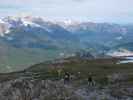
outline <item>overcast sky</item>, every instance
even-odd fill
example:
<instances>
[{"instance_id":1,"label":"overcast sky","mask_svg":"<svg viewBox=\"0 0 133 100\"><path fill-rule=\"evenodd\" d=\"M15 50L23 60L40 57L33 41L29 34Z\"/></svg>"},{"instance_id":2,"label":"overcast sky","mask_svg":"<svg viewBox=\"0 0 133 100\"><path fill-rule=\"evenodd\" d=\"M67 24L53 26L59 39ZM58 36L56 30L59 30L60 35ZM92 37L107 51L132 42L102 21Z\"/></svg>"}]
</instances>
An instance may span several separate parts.
<instances>
[{"instance_id":1,"label":"overcast sky","mask_svg":"<svg viewBox=\"0 0 133 100\"><path fill-rule=\"evenodd\" d=\"M133 23L133 0L0 0L0 16L19 15L30 15L39 16L43 16L47 18L54 19L70 19L84 21L104 22L126 23Z\"/></svg>"}]
</instances>

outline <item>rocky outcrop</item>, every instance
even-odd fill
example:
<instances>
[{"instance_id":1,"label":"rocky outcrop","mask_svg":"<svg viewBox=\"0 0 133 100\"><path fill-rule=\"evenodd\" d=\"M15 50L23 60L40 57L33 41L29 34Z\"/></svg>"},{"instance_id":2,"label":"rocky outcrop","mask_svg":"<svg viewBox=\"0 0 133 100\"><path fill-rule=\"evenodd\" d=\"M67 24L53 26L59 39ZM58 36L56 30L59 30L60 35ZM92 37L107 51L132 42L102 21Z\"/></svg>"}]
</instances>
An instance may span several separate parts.
<instances>
[{"instance_id":1,"label":"rocky outcrop","mask_svg":"<svg viewBox=\"0 0 133 100\"><path fill-rule=\"evenodd\" d=\"M0 84L0 100L82 100L79 96L74 93L74 89L68 86L65 86L62 82L58 82L47 80L34 80L20 79L17 79L9 81L1 83Z\"/></svg>"}]
</instances>

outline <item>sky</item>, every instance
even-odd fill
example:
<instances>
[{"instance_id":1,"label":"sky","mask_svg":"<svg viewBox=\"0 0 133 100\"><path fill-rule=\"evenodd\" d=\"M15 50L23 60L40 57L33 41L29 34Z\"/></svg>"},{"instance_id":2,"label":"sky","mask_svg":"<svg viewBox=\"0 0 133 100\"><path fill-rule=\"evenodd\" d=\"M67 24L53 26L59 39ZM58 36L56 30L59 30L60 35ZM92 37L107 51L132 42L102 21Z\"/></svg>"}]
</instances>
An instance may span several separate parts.
<instances>
[{"instance_id":1,"label":"sky","mask_svg":"<svg viewBox=\"0 0 133 100\"><path fill-rule=\"evenodd\" d=\"M121 23L133 23L133 0L0 0L0 17L7 16L23 16L28 15L37 16L41 16L46 18L60 20L69 19L77 21L77 20L82 21L104 22Z\"/></svg>"}]
</instances>

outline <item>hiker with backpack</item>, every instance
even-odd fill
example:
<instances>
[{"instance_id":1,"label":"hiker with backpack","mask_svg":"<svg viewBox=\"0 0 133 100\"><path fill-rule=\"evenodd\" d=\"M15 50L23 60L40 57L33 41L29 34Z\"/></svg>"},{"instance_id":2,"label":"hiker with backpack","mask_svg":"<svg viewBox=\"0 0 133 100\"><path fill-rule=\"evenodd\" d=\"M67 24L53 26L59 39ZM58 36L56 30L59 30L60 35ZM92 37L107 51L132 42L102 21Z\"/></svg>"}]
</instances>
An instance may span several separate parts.
<instances>
[{"instance_id":1,"label":"hiker with backpack","mask_svg":"<svg viewBox=\"0 0 133 100\"><path fill-rule=\"evenodd\" d=\"M94 86L95 84L94 79L93 81L92 74L90 72L87 80L88 82L88 86Z\"/></svg>"},{"instance_id":2,"label":"hiker with backpack","mask_svg":"<svg viewBox=\"0 0 133 100\"><path fill-rule=\"evenodd\" d=\"M67 72L65 72L64 79L64 84L68 84L70 81L70 74Z\"/></svg>"}]
</instances>

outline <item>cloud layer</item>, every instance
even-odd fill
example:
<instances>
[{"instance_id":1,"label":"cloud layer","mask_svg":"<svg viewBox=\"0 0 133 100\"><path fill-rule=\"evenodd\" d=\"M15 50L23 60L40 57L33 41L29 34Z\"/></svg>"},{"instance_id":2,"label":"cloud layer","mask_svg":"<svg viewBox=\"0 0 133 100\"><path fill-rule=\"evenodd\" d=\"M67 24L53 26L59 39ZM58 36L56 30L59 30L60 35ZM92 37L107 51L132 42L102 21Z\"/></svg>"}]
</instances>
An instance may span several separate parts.
<instances>
[{"instance_id":1,"label":"cloud layer","mask_svg":"<svg viewBox=\"0 0 133 100\"><path fill-rule=\"evenodd\" d=\"M0 4L0 16L14 15L18 15L22 13L25 14L29 14L37 16L42 16L50 18L59 19L68 19L83 20L103 22L111 22L124 23L128 23L133 22L133 0L2 0Z\"/></svg>"}]
</instances>

